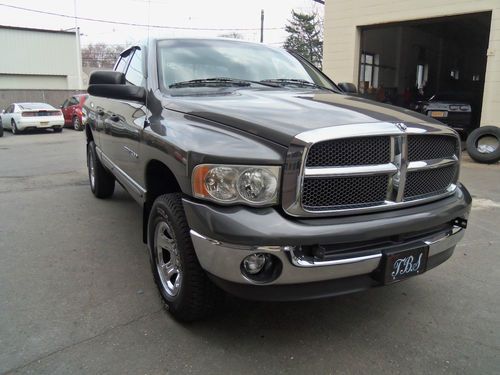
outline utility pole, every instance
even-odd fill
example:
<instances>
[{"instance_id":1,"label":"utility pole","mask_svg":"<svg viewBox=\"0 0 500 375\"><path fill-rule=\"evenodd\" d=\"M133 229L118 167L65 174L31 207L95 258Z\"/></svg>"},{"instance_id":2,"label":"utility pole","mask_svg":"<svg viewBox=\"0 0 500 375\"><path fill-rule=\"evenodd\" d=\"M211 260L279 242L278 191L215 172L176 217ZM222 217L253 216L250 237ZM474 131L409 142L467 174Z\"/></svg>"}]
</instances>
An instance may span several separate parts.
<instances>
[{"instance_id":1,"label":"utility pole","mask_svg":"<svg viewBox=\"0 0 500 375\"><path fill-rule=\"evenodd\" d=\"M74 15L75 25L76 47L76 52L77 74L77 80L78 78L77 86L80 91L82 88L82 66L81 51L80 34L80 30L78 25L77 12L77 0L74 0Z\"/></svg>"},{"instance_id":2,"label":"utility pole","mask_svg":"<svg viewBox=\"0 0 500 375\"><path fill-rule=\"evenodd\" d=\"M264 11L262 8L261 13L261 28L260 32L261 30L260 39L260 43L263 43L264 37L264 33L263 35L264 29Z\"/></svg>"}]
</instances>

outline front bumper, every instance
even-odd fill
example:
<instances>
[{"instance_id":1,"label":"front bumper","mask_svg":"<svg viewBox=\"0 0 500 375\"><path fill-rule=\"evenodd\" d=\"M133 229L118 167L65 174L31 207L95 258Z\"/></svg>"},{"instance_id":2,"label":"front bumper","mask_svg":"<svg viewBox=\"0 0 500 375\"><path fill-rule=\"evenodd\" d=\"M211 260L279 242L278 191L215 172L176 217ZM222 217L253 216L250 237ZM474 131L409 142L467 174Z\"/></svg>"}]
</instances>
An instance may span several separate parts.
<instances>
[{"instance_id":1,"label":"front bumper","mask_svg":"<svg viewBox=\"0 0 500 375\"><path fill-rule=\"evenodd\" d=\"M253 299L290 300L314 298L340 294L364 289L381 284L375 276L381 271L383 252L388 247L377 245L379 238L414 233L424 233L393 244L391 248L408 249L424 245L429 245L429 256L427 269L433 268L450 257L456 245L465 233L464 229L452 223L458 218L467 219L470 210L471 198L466 189L460 185L453 196L425 205L381 213L332 218L300 220L283 216L273 209L254 209L238 207L217 207L184 199L184 206L190 227L193 244L201 265L218 285L230 293ZM271 253L280 260L283 266L279 277L267 284L259 284L246 278L241 271L241 263L244 258L255 252ZM342 252L342 256L326 261L312 261L294 250L293 246L336 244L347 248L354 242L364 242L363 251Z\"/></svg>"}]
</instances>

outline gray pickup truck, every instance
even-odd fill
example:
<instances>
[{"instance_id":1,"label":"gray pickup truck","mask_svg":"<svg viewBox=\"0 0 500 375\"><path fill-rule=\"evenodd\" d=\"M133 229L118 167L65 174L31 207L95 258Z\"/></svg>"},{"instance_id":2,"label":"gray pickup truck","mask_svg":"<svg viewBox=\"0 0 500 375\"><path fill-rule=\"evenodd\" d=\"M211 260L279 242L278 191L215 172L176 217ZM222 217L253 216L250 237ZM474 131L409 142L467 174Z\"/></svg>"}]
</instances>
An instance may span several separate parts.
<instances>
[{"instance_id":1,"label":"gray pickup truck","mask_svg":"<svg viewBox=\"0 0 500 375\"><path fill-rule=\"evenodd\" d=\"M225 39L152 39L143 45L133 46L120 54L113 71L97 71L91 75L88 89L86 134L89 177L92 191L98 199L112 196L116 181L143 207L143 238L149 249L153 275L162 297L174 317L185 322L198 319L213 311L225 292L252 300L301 300L332 296L393 283L425 272L448 259L463 236L471 205L471 196L459 181L460 141L455 131L426 116L342 93L330 79L299 55L265 45Z\"/></svg>"}]
</instances>

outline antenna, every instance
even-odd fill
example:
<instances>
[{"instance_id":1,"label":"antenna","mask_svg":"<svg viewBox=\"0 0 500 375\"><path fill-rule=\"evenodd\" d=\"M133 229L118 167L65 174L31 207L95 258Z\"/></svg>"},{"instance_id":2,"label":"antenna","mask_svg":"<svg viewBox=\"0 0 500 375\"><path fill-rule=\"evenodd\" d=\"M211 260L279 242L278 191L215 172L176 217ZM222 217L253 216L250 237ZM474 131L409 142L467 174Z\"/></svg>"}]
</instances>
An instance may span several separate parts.
<instances>
[{"instance_id":1,"label":"antenna","mask_svg":"<svg viewBox=\"0 0 500 375\"><path fill-rule=\"evenodd\" d=\"M148 60L146 55L149 55L149 51L150 45L149 46L150 34L150 8L151 2L152 1L148 0L147 21L147 31L146 52L143 56L144 61L146 61L145 78L145 87L146 91L145 106L145 111L144 128L149 127L150 123L148 119L148 111L149 113L148 104L148 98L149 94L148 89L148 81L149 75L147 67L148 64Z\"/></svg>"}]
</instances>

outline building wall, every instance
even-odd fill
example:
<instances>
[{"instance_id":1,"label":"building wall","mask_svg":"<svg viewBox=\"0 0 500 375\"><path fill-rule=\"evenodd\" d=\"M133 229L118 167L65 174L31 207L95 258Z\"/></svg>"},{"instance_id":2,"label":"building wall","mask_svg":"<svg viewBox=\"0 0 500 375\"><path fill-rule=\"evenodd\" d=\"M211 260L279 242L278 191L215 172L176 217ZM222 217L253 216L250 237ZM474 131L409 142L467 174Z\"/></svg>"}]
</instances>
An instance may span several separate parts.
<instances>
[{"instance_id":1,"label":"building wall","mask_svg":"<svg viewBox=\"0 0 500 375\"><path fill-rule=\"evenodd\" d=\"M18 102L42 102L50 104L57 108L68 98L73 95L80 93L84 93L84 91L66 90L23 90L18 89L14 90L0 90L0 111L8 108L10 104Z\"/></svg>"},{"instance_id":2,"label":"building wall","mask_svg":"<svg viewBox=\"0 0 500 375\"><path fill-rule=\"evenodd\" d=\"M359 67L360 27L371 25L448 16L487 11L492 11L492 18L490 32L481 121L481 125L500 125L500 0L397 0L361 0L357 1L347 0L327 0L325 7L325 19L323 69L335 82L352 82L357 83Z\"/></svg>"},{"instance_id":3,"label":"building wall","mask_svg":"<svg viewBox=\"0 0 500 375\"><path fill-rule=\"evenodd\" d=\"M0 44L1 48L0 69L0 89L81 89L81 83L78 76L79 72L78 66L76 34L71 32L58 32L0 26Z\"/></svg>"}]
</instances>

